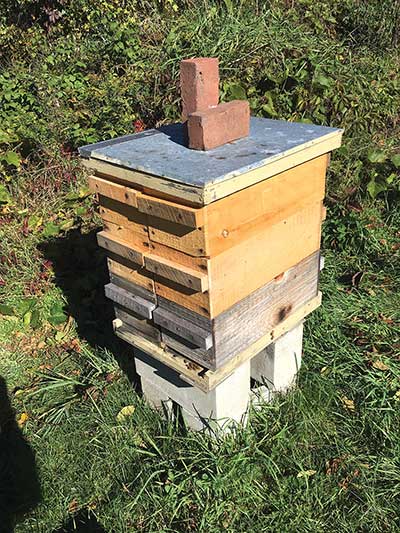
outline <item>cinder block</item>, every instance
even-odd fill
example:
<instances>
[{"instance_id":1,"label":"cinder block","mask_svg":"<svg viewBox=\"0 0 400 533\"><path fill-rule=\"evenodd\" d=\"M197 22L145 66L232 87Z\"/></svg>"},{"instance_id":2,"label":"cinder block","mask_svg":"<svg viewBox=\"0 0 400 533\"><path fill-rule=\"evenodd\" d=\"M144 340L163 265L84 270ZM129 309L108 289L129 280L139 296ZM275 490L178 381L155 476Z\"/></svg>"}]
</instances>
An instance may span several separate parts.
<instances>
[{"instance_id":1,"label":"cinder block","mask_svg":"<svg viewBox=\"0 0 400 533\"><path fill-rule=\"evenodd\" d=\"M209 150L249 135L250 121L250 110L248 101L240 100L234 100L203 111L197 111L189 115L188 124L189 148L199 150Z\"/></svg>"},{"instance_id":2,"label":"cinder block","mask_svg":"<svg viewBox=\"0 0 400 533\"><path fill-rule=\"evenodd\" d=\"M263 384L272 392L285 392L294 385L296 376L301 366L303 327L303 323L300 323L294 328L280 337L272 344L267 347L251 360L251 377L257 382Z\"/></svg>"},{"instance_id":3,"label":"cinder block","mask_svg":"<svg viewBox=\"0 0 400 533\"><path fill-rule=\"evenodd\" d=\"M135 351L136 372L141 376L143 394L153 406L160 407L170 400L178 404L182 409L182 414L189 427L195 430L203 429L210 430L229 430L233 423L245 422L250 393L250 362L246 362L234 371L230 376L211 391L206 393L187 383L180 378L178 373L143 352Z\"/></svg>"},{"instance_id":4,"label":"cinder block","mask_svg":"<svg viewBox=\"0 0 400 533\"><path fill-rule=\"evenodd\" d=\"M189 115L192 113L205 110L212 106L216 106L219 101L219 62L217 58L195 58L181 61L180 68L180 80L182 100L182 120L186 121Z\"/></svg>"}]
</instances>

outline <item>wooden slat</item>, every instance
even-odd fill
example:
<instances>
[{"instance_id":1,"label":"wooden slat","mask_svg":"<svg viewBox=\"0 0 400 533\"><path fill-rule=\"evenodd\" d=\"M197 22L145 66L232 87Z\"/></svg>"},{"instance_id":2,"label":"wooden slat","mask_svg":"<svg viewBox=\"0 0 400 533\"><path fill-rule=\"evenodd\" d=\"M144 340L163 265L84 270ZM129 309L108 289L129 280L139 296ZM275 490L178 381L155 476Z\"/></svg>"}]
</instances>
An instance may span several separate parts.
<instances>
[{"instance_id":1,"label":"wooden slat","mask_svg":"<svg viewBox=\"0 0 400 533\"><path fill-rule=\"evenodd\" d=\"M88 183L91 191L104 196L118 201L137 208L137 191L129 187L124 186L106 179L101 178L96 176L89 176Z\"/></svg>"},{"instance_id":2,"label":"wooden slat","mask_svg":"<svg viewBox=\"0 0 400 533\"><path fill-rule=\"evenodd\" d=\"M159 177L137 171L130 170L116 165L91 158L81 161L84 166L104 178L110 177L111 179L116 178L127 184L131 184L139 188L145 188L146 191L156 195L162 193L168 196L172 200L184 200L194 206L200 206L204 205L203 200L203 189L195 187L188 186Z\"/></svg>"},{"instance_id":3,"label":"wooden slat","mask_svg":"<svg viewBox=\"0 0 400 533\"><path fill-rule=\"evenodd\" d=\"M211 348L207 350L204 348L197 346L167 330L161 327L161 339L164 344L175 352L207 368L212 368L214 361L214 350Z\"/></svg>"},{"instance_id":4,"label":"wooden slat","mask_svg":"<svg viewBox=\"0 0 400 533\"><path fill-rule=\"evenodd\" d=\"M144 259L146 269L163 278L165 278L194 291L205 292L208 288L208 280L207 273L203 274L193 269L170 260L148 253Z\"/></svg>"},{"instance_id":5,"label":"wooden slat","mask_svg":"<svg viewBox=\"0 0 400 533\"><path fill-rule=\"evenodd\" d=\"M105 293L107 297L115 302L120 305L127 308L141 316L148 319L152 319L152 314L157 304L148 301L139 296L133 294L122 288L117 286L112 283L110 283L105 286Z\"/></svg>"},{"instance_id":6,"label":"wooden slat","mask_svg":"<svg viewBox=\"0 0 400 533\"><path fill-rule=\"evenodd\" d=\"M231 179L218 183L211 184L204 189L203 200L203 205L207 205L217 200L225 197L237 191L250 186L313 159L323 154L326 154L341 146L341 141L342 133L337 133L332 137L307 148L291 154L286 157L272 161L263 167L253 170L241 175L236 176Z\"/></svg>"},{"instance_id":7,"label":"wooden slat","mask_svg":"<svg viewBox=\"0 0 400 533\"><path fill-rule=\"evenodd\" d=\"M97 234L97 239L99 246L109 251L127 259L138 265L143 266L144 262L143 252L140 250L132 248L125 244L125 242L119 239L115 236L110 233L105 231L102 231Z\"/></svg>"},{"instance_id":8,"label":"wooden slat","mask_svg":"<svg viewBox=\"0 0 400 533\"><path fill-rule=\"evenodd\" d=\"M132 264L123 263L120 257L114 256L116 257L108 257L108 268L111 274L113 274L127 280L128 281L143 287L149 291L155 294L155 285L150 273L142 268L137 268L137 266L131 263Z\"/></svg>"},{"instance_id":9,"label":"wooden slat","mask_svg":"<svg viewBox=\"0 0 400 533\"><path fill-rule=\"evenodd\" d=\"M129 247L137 249L141 251L148 250L149 246L149 242L148 235L144 233L140 233L128 227L122 226L108 221L104 221L103 224L104 229L111 238L115 238L122 242Z\"/></svg>"},{"instance_id":10,"label":"wooden slat","mask_svg":"<svg viewBox=\"0 0 400 533\"><path fill-rule=\"evenodd\" d=\"M138 335L142 335L156 342L161 342L161 333L159 329L152 324L152 322L147 319L143 318L129 310L117 304L114 304L114 309L116 318L122 320L126 324L134 328Z\"/></svg>"},{"instance_id":11,"label":"wooden slat","mask_svg":"<svg viewBox=\"0 0 400 533\"><path fill-rule=\"evenodd\" d=\"M202 226L204 223L204 213L201 209L188 207L169 201L152 197L152 196L142 194L138 196L137 203L139 211L163 219L192 228L196 228Z\"/></svg>"},{"instance_id":12,"label":"wooden slat","mask_svg":"<svg viewBox=\"0 0 400 533\"><path fill-rule=\"evenodd\" d=\"M129 228L132 231L142 234L147 235L148 232L147 227L147 215L144 214L138 211L138 209L110 199L100 195L99 200L100 205L99 208L99 214L103 220Z\"/></svg>"},{"instance_id":13,"label":"wooden slat","mask_svg":"<svg viewBox=\"0 0 400 533\"><path fill-rule=\"evenodd\" d=\"M202 227L194 229L168 221L149 216L148 219L148 229L149 239L154 242L157 242L190 255L195 256L203 257L208 255L208 250L206 240L206 227Z\"/></svg>"},{"instance_id":14,"label":"wooden slat","mask_svg":"<svg viewBox=\"0 0 400 533\"><path fill-rule=\"evenodd\" d=\"M196 386L205 392L209 392L230 375L237 367L253 357L279 337L294 327L309 314L319 306L321 302L321 293L280 323L256 342L245 350L238 354L222 367L215 371L205 370L202 366L195 363L189 359L165 347L157 345L149 340L137 335L126 327L121 320L117 319L113 322L115 333L122 339L134 346L159 360L179 373L182 379Z\"/></svg>"},{"instance_id":15,"label":"wooden slat","mask_svg":"<svg viewBox=\"0 0 400 533\"><path fill-rule=\"evenodd\" d=\"M207 350L212 346L213 342L211 333L188 321L173 313L169 312L166 310L158 307L153 313L153 321L160 326L195 345L196 346L201 347Z\"/></svg>"},{"instance_id":16,"label":"wooden slat","mask_svg":"<svg viewBox=\"0 0 400 533\"><path fill-rule=\"evenodd\" d=\"M117 286L122 288L133 294L141 297L153 303L157 303L157 298L155 293L147 288L147 287L137 283L133 282L110 271L109 273L110 277L110 282Z\"/></svg>"}]
</instances>

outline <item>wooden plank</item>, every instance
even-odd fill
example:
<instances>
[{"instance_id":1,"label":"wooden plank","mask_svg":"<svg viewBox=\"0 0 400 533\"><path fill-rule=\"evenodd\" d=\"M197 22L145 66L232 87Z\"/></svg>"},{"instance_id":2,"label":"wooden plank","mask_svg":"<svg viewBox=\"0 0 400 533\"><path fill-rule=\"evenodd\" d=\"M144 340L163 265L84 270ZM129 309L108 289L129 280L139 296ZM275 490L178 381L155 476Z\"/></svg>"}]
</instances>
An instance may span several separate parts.
<instances>
[{"instance_id":1,"label":"wooden plank","mask_svg":"<svg viewBox=\"0 0 400 533\"><path fill-rule=\"evenodd\" d=\"M135 232L146 235L148 234L147 226L148 220L147 215L142 213L136 208L111 199L100 195L99 198L99 213L103 220L126 227Z\"/></svg>"},{"instance_id":2,"label":"wooden plank","mask_svg":"<svg viewBox=\"0 0 400 533\"><path fill-rule=\"evenodd\" d=\"M321 201L308 206L289 217L271 226L266 230L212 258L209 264L209 277L211 281L210 300L210 317L215 317L280 274L298 263L303 259L319 249L321 225Z\"/></svg>"},{"instance_id":3,"label":"wooden plank","mask_svg":"<svg viewBox=\"0 0 400 533\"><path fill-rule=\"evenodd\" d=\"M208 350L213 344L212 336L211 332L205 330L173 313L167 311L167 310L158 307L153 313L153 319L155 323L167 330L184 339L193 345Z\"/></svg>"},{"instance_id":4,"label":"wooden plank","mask_svg":"<svg viewBox=\"0 0 400 533\"><path fill-rule=\"evenodd\" d=\"M207 349L197 346L167 330L161 327L161 338L164 345L179 354L207 368L211 368L213 366L214 356L214 350L212 348Z\"/></svg>"},{"instance_id":5,"label":"wooden plank","mask_svg":"<svg viewBox=\"0 0 400 533\"><path fill-rule=\"evenodd\" d=\"M184 340L175 336L171 339L166 337L164 342L176 351L190 358L193 349L193 359L208 368L215 369L223 365L232 355L245 349L315 296L318 292L319 266L319 250L278 277L252 293L212 320L207 321L206 328L202 330L209 333L211 328L213 339L213 350L205 351L196 350L193 341L191 346ZM168 315L171 321L180 321L185 316L184 322L189 332L195 325L193 320L205 319L171 302L166 302L169 308ZM162 298L158 298L158 307L154 314L165 311L166 301ZM167 324L160 324L168 328Z\"/></svg>"},{"instance_id":6,"label":"wooden plank","mask_svg":"<svg viewBox=\"0 0 400 533\"><path fill-rule=\"evenodd\" d=\"M100 246L108 251L116 254L129 260L138 265L143 266L144 262L143 251L136 249L134 249L126 245L126 243L110 233L106 231L102 231L97 234L97 239L99 246Z\"/></svg>"},{"instance_id":7,"label":"wooden plank","mask_svg":"<svg viewBox=\"0 0 400 533\"><path fill-rule=\"evenodd\" d=\"M84 166L107 180L107 177L115 178L139 188L145 187L148 192L154 192L155 196L159 192L166 194L168 198L173 200L182 199L186 200L190 204L196 206L200 206L204 205L203 200L203 189L198 187L187 186L174 181L137 171L130 170L123 167L91 158L81 161Z\"/></svg>"},{"instance_id":8,"label":"wooden plank","mask_svg":"<svg viewBox=\"0 0 400 533\"><path fill-rule=\"evenodd\" d=\"M147 270L156 274L161 277L188 288L194 291L205 292L208 288L208 279L207 274L203 274L193 269L175 262L150 253L147 253L144 259L145 267Z\"/></svg>"},{"instance_id":9,"label":"wooden plank","mask_svg":"<svg viewBox=\"0 0 400 533\"><path fill-rule=\"evenodd\" d=\"M105 291L106 297L112 300L120 305L129 309L142 317L150 319L152 318L152 313L157 305L152 302L150 302L112 283L110 283L105 286Z\"/></svg>"},{"instance_id":10,"label":"wooden plank","mask_svg":"<svg viewBox=\"0 0 400 533\"><path fill-rule=\"evenodd\" d=\"M321 304L321 292L316 297L311 300L300 309L278 324L274 329L270 331L251 346L234 357L222 367L215 371L207 370L185 357L180 355L164 346L160 346L149 340L137 335L124 325L121 320L117 319L113 322L114 330L117 336L139 349L154 357L179 373L181 378L191 384L196 386L205 392L209 392L225 379L239 366L256 355L262 350L276 339L294 327Z\"/></svg>"},{"instance_id":11,"label":"wooden plank","mask_svg":"<svg viewBox=\"0 0 400 533\"><path fill-rule=\"evenodd\" d=\"M158 299L157 299L159 307L178 315L184 319L200 327L204 330L211 332L212 330L213 321L206 317L174 302L158 295Z\"/></svg>"},{"instance_id":12,"label":"wooden plank","mask_svg":"<svg viewBox=\"0 0 400 533\"><path fill-rule=\"evenodd\" d=\"M148 235L144 233L140 233L134 230L129 227L123 226L107 221L103 221L103 226L105 230L109 237L114 238L122 242L129 247L134 248L143 253L148 250L149 246L149 242Z\"/></svg>"},{"instance_id":13,"label":"wooden plank","mask_svg":"<svg viewBox=\"0 0 400 533\"><path fill-rule=\"evenodd\" d=\"M155 294L155 285L150 273L143 269L132 263L123 263L120 257L116 256L108 258L108 268L111 275L115 275L126 280L142 287Z\"/></svg>"},{"instance_id":14,"label":"wooden plank","mask_svg":"<svg viewBox=\"0 0 400 533\"><path fill-rule=\"evenodd\" d=\"M101 195L126 204L137 208L137 191L129 187L124 186L106 179L101 178L96 176L89 176L88 182L89 188L91 191Z\"/></svg>"},{"instance_id":15,"label":"wooden plank","mask_svg":"<svg viewBox=\"0 0 400 533\"><path fill-rule=\"evenodd\" d=\"M202 209L194 208L181 205L175 202L156 198L143 194L139 194L137 201L137 206L140 211L147 214L192 228L198 228L204 224L204 213Z\"/></svg>"},{"instance_id":16,"label":"wooden plank","mask_svg":"<svg viewBox=\"0 0 400 533\"><path fill-rule=\"evenodd\" d=\"M115 315L117 319L121 320L126 324L134 328L138 335L143 335L147 338L152 340L156 342L161 342L161 331L156 327L152 323L152 322L137 315L133 312L117 304L114 304Z\"/></svg>"},{"instance_id":17,"label":"wooden plank","mask_svg":"<svg viewBox=\"0 0 400 533\"><path fill-rule=\"evenodd\" d=\"M209 374L208 386L210 391L226 378L239 366L256 355L267 346L282 335L292 329L309 314L321 305L322 294L318 292L318 295L277 325L269 332L255 342L255 343L232 358L223 366L211 374Z\"/></svg>"},{"instance_id":18,"label":"wooden plank","mask_svg":"<svg viewBox=\"0 0 400 533\"><path fill-rule=\"evenodd\" d=\"M154 283L157 296L174 302L206 318L210 318L210 297L208 292L196 292L173 282L168 280L162 280L155 275L154 276Z\"/></svg>"},{"instance_id":19,"label":"wooden plank","mask_svg":"<svg viewBox=\"0 0 400 533\"><path fill-rule=\"evenodd\" d=\"M155 293L146 287L126 279L117 275L110 271L110 282L117 286L122 288L133 294L141 297L153 303L157 304L157 298Z\"/></svg>"},{"instance_id":20,"label":"wooden plank","mask_svg":"<svg viewBox=\"0 0 400 533\"><path fill-rule=\"evenodd\" d=\"M202 257L208 255L208 250L206 240L206 227L202 227L194 229L168 221L163 220L159 218L148 216L148 231L150 240L178 250L190 255Z\"/></svg>"}]
</instances>

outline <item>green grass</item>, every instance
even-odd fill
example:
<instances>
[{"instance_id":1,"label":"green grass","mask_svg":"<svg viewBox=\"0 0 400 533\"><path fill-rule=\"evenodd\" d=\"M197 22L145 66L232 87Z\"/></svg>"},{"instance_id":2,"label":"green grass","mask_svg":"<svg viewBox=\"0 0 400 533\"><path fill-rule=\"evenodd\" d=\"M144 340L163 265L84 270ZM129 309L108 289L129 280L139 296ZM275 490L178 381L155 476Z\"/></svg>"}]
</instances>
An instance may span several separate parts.
<instances>
[{"instance_id":1,"label":"green grass","mask_svg":"<svg viewBox=\"0 0 400 533\"><path fill-rule=\"evenodd\" d=\"M63 15L53 23L38 1L19 0L0 7L2 53L0 85L0 375L6 382L12 413L0 382L0 424L8 429L0 434L0 533L4 527L2 506L17 513L16 532L217 532L400 531L400 268L399 247L400 229L398 153L400 95L398 50L399 14L394 2L319 1L221 2L128 1L48 3ZM254 115L345 126L344 146L333 154L327 189L328 216L324 226L323 244L326 265L321 282L323 305L306 321L303 364L295 391L251 413L249 425L222 441L189 432L150 409L139 394L130 350L116 339L111 330L112 310L102 294L107 275L104 255L96 245L95 232L100 223L92 200L85 188L86 176L74 152L78 145L134 131L137 119L149 127L179 118L178 65L182 57L218 54L221 60L221 98L248 97ZM135 406L131 417L117 417L123 407ZM31 450L36 456L35 473Z\"/></svg>"}]
</instances>

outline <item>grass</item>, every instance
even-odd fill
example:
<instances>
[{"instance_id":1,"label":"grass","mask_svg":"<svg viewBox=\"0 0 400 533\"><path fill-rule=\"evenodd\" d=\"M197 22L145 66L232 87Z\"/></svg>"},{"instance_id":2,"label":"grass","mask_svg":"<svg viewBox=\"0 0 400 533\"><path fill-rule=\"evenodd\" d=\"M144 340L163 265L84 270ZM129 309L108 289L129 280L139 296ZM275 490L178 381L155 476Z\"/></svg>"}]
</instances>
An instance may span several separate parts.
<instances>
[{"instance_id":1,"label":"grass","mask_svg":"<svg viewBox=\"0 0 400 533\"><path fill-rule=\"evenodd\" d=\"M399 507L400 477L400 348L399 173L393 159L399 152L398 14L392 2L319 1L223 2L98 2L49 3L63 16L51 18L37 1L21 0L0 8L0 38L5 50L1 58L0 105L0 377L0 444L0 532L7 531L6 520L16 518L15 532L185 532L400 531ZM110 327L112 311L102 292L107 275L104 255L96 245L95 234L100 222L74 149L81 144L178 119L177 68L182 56L217 54L221 57L222 97L227 100L245 94L255 115L346 126L344 147L334 154L328 178L328 216L324 225L323 246L327 264L322 276L323 305L306 321L303 362L296 390L251 413L249 425L230 437L216 441L189 431L151 410L140 396L130 351L114 337ZM132 415L121 416L122 407L133 406Z\"/></svg>"}]
</instances>

